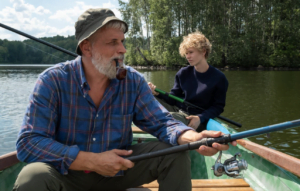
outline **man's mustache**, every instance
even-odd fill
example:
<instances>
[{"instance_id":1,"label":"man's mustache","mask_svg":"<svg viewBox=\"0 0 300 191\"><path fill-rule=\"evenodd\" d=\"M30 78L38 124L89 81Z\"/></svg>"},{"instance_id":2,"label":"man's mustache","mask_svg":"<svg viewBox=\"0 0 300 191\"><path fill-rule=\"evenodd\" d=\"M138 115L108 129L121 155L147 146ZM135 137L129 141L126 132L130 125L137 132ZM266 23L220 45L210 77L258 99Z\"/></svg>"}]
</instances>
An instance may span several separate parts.
<instances>
[{"instance_id":1,"label":"man's mustache","mask_svg":"<svg viewBox=\"0 0 300 191\"><path fill-rule=\"evenodd\" d=\"M122 55L115 57L111 58L111 62L112 61L116 59L119 59L124 60L125 55L124 57L124 55Z\"/></svg>"}]
</instances>

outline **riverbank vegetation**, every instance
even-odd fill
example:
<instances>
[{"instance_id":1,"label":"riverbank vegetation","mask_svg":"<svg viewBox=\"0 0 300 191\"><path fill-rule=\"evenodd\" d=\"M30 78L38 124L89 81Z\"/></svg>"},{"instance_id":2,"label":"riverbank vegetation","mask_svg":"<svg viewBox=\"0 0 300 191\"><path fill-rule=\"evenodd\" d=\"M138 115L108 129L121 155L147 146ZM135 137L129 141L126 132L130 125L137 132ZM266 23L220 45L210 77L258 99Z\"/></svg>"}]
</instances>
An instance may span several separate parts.
<instances>
[{"instance_id":1,"label":"riverbank vegetation","mask_svg":"<svg viewBox=\"0 0 300 191\"><path fill-rule=\"evenodd\" d=\"M15 41L1 40L0 38L0 63L4 63L27 64L51 64L73 59L74 58L64 53L42 44L29 39L22 41ZM77 46L77 42L74 36L65 37L57 35L58 36L51 37L39 38L41 39L73 52Z\"/></svg>"},{"instance_id":2,"label":"riverbank vegetation","mask_svg":"<svg viewBox=\"0 0 300 191\"><path fill-rule=\"evenodd\" d=\"M131 0L127 3L119 0L120 10L123 18L129 25L129 30L126 36L125 45L127 50L126 59L126 64L136 66L148 66L161 68L172 67L179 67L185 65L186 60L179 55L178 48L183 36L198 30L205 34L212 43L212 53L208 61L211 64L219 68L227 67L236 68L271 67L300 68L300 18L300 1L288 0L233 0L229 1L221 0L205 0L201 1L195 0L183 0L179 1L165 0ZM72 57L31 40L17 41L0 40L0 63L42 63L49 64L72 59ZM74 36L65 37L59 36L42 38L42 39L71 51L75 50L77 43Z\"/></svg>"},{"instance_id":3,"label":"riverbank vegetation","mask_svg":"<svg viewBox=\"0 0 300 191\"><path fill-rule=\"evenodd\" d=\"M126 58L128 62L134 65L148 64L163 65L169 66L179 64L184 64L186 61L178 54L178 48L183 36L198 30L205 34L212 43L212 53L208 63L218 67L232 66L230 67L256 67L259 65L266 67L300 67L300 45L299 41L300 37L300 1L288 0L233 0L229 1L223 0L183 0L179 1L167 0L131 0L127 3L119 0L122 16L129 24L130 28L126 42L127 53ZM141 52L147 60L146 61L140 53Z\"/></svg>"}]
</instances>

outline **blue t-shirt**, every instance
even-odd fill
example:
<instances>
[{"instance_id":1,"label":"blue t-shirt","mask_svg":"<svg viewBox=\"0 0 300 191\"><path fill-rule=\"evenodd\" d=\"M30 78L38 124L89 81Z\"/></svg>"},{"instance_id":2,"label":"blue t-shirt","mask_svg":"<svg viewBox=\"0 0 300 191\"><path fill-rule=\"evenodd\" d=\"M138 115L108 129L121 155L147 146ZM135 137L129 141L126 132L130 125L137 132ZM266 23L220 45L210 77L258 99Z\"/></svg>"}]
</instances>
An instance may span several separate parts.
<instances>
[{"instance_id":1,"label":"blue t-shirt","mask_svg":"<svg viewBox=\"0 0 300 191\"><path fill-rule=\"evenodd\" d=\"M214 118L220 115L224 110L226 97L226 93L228 88L228 82L225 76L221 71L210 65L209 64L209 68L205 73L200 73L195 70L194 66L187 66L180 69L175 76L175 80L173 88L171 90L170 94L181 98L190 103L198 106L206 110L203 111L186 105L172 99L165 95L158 94L158 97L164 99L167 103L171 105L175 105L184 111L192 115L196 115L200 117L201 123L207 122L210 118Z\"/></svg>"}]
</instances>

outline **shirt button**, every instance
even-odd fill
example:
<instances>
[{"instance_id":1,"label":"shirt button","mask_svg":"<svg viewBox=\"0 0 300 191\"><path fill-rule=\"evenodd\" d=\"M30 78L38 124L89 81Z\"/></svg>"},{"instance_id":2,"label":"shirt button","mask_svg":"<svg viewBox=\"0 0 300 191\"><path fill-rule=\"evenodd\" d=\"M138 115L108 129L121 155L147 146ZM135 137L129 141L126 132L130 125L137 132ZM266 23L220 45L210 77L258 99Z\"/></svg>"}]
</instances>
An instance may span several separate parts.
<instances>
[{"instance_id":1,"label":"shirt button","mask_svg":"<svg viewBox=\"0 0 300 191\"><path fill-rule=\"evenodd\" d=\"M93 138L93 141L96 141L96 138Z\"/></svg>"},{"instance_id":2,"label":"shirt button","mask_svg":"<svg viewBox=\"0 0 300 191\"><path fill-rule=\"evenodd\" d=\"M98 117L98 114L95 116Z\"/></svg>"}]
</instances>

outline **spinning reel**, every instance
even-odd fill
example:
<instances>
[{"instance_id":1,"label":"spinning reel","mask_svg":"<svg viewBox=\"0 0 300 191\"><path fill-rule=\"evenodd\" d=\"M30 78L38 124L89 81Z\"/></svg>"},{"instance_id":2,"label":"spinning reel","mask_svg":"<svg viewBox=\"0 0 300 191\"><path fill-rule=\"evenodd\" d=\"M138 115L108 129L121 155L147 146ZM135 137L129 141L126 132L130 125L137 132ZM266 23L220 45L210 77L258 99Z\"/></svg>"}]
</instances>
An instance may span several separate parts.
<instances>
[{"instance_id":1,"label":"spinning reel","mask_svg":"<svg viewBox=\"0 0 300 191\"><path fill-rule=\"evenodd\" d=\"M220 151L219 155L215 163L216 164L212 166L212 170L214 170L214 175L218 177L223 175L224 173L229 176L234 178L240 176L240 172L243 170L246 170L248 166L247 162L243 159L239 160L235 159L238 157L236 156L241 157L241 154L239 153L235 154L232 158L225 160L225 161L223 165L221 162L222 151Z\"/></svg>"}]
</instances>

